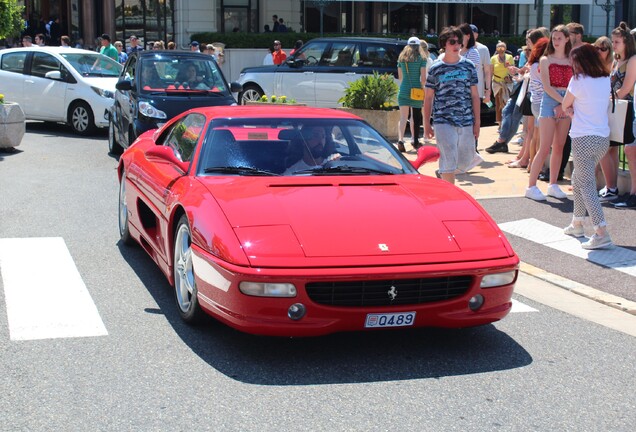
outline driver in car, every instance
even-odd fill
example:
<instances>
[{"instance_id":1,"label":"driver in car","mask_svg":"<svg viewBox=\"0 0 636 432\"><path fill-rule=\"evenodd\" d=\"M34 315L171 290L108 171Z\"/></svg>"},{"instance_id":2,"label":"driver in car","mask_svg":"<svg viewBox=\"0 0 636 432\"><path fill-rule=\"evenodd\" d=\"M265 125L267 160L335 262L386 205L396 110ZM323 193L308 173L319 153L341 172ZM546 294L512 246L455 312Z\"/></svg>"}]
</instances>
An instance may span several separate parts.
<instances>
[{"instance_id":1,"label":"driver in car","mask_svg":"<svg viewBox=\"0 0 636 432\"><path fill-rule=\"evenodd\" d=\"M338 153L328 154L326 135L325 128L321 127L306 127L301 130L303 153L302 158L288 168L285 172L287 174L293 174L296 172L321 167L326 163L337 159L342 156Z\"/></svg>"},{"instance_id":2,"label":"driver in car","mask_svg":"<svg viewBox=\"0 0 636 432\"><path fill-rule=\"evenodd\" d=\"M191 63L187 63L183 71L182 78L183 79L182 86L192 89L205 90L209 90L209 87L203 82L203 78L197 75L197 69L195 65Z\"/></svg>"}]
</instances>

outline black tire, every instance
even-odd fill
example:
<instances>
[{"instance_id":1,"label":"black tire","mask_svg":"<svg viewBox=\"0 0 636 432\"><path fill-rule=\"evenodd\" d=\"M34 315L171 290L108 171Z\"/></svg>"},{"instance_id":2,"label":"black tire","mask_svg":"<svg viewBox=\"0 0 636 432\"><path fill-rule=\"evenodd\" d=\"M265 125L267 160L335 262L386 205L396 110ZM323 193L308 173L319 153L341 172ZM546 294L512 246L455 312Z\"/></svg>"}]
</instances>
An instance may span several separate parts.
<instances>
[{"instance_id":1,"label":"black tire","mask_svg":"<svg viewBox=\"0 0 636 432\"><path fill-rule=\"evenodd\" d=\"M86 102L78 101L73 103L69 109L68 118L68 122L74 132L80 135L91 135L95 130L94 116L90 107Z\"/></svg>"},{"instance_id":2,"label":"black tire","mask_svg":"<svg viewBox=\"0 0 636 432\"><path fill-rule=\"evenodd\" d=\"M194 271L192 263L191 233L189 223L186 215L182 215L175 230L174 241L173 268L175 300L177 305L177 309L181 317L186 323L191 324L199 322L203 316L203 312L200 307L198 299Z\"/></svg>"},{"instance_id":3,"label":"black tire","mask_svg":"<svg viewBox=\"0 0 636 432\"><path fill-rule=\"evenodd\" d=\"M239 100L241 105L246 105L246 102L259 101L264 94L264 92L257 86L253 84L249 84L243 88L243 91L239 95Z\"/></svg>"},{"instance_id":4,"label":"black tire","mask_svg":"<svg viewBox=\"0 0 636 432\"><path fill-rule=\"evenodd\" d=\"M118 222L121 242L127 245L131 245L134 244L134 240L130 234L128 214L126 198L125 199L126 181L125 172L122 173L119 190Z\"/></svg>"},{"instance_id":5,"label":"black tire","mask_svg":"<svg viewBox=\"0 0 636 432\"><path fill-rule=\"evenodd\" d=\"M109 119L108 136L108 145L109 153L115 155L120 155L123 151L123 147L119 143L117 139L115 128L112 117Z\"/></svg>"}]
</instances>

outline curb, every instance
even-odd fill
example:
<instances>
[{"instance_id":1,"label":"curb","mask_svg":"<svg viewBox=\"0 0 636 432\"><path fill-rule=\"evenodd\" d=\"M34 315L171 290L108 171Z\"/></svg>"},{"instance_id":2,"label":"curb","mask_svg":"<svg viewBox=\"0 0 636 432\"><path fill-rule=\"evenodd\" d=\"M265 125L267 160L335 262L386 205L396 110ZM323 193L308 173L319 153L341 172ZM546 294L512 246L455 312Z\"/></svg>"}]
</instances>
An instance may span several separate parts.
<instances>
[{"instance_id":1,"label":"curb","mask_svg":"<svg viewBox=\"0 0 636 432\"><path fill-rule=\"evenodd\" d=\"M520 271L529 275L537 278L581 296L630 314L636 316L636 302L631 301L596 289L551 273L521 261L520 266Z\"/></svg>"}]
</instances>

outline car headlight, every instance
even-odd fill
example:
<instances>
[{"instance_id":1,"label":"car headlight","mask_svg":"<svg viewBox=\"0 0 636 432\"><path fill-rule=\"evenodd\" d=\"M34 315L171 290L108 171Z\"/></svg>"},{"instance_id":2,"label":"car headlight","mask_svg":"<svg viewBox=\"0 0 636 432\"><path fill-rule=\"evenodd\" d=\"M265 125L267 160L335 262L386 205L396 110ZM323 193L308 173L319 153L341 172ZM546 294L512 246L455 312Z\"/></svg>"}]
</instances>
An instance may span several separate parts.
<instances>
[{"instance_id":1,"label":"car headlight","mask_svg":"<svg viewBox=\"0 0 636 432\"><path fill-rule=\"evenodd\" d=\"M244 281L239 284L239 288L242 293L253 296L270 297L295 297L297 293L296 287L292 284L286 283L268 283L248 282Z\"/></svg>"},{"instance_id":2,"label":"car headlight","mask_svg":"<svg viewBox=\"0 0 636 432\"><path fill-rule=\"evenodd\" d=\"M154 106L147 102L139 102L139 113L147 117L154 118L162 119L166 119L167 117L166 113L162 111L155 108Z\"/></svg>"},{"instance_id":3,"label":"car headlight","mask_svg":"<svg viewBox=\"0 0 636 432\"><path fill-rule=\"evenodd\" d=\"M91 89L100 96L105 98L114 99L114 92L97 87L91 86Z\"/></svg>"},{"instance_id":4,"label":"car headlight","mask_svg":"<svg viewBox=\"0 0 636 432\"><path fill-rule=\"evenodd\" d=\"M511 284L515 280L517 272L515 271L509 271L509 272L489 274L482 277L480 288L487 288L501 286Z\"/></svg>"}]
</instances>

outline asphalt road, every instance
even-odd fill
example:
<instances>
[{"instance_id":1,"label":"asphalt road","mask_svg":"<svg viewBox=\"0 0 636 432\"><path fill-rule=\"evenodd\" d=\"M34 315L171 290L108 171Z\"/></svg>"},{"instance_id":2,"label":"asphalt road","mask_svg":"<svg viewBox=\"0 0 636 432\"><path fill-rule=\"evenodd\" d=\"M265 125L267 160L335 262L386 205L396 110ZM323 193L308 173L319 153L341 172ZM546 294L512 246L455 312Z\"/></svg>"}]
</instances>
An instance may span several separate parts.
<instances>
[{"instance_id":1,"label":"asphalt road","mask_svg":"<svg viewBox=\"0 0 636 432\"><path fill-rule=\"evenodd\" d=\"M566 431L632 431L636 420L636 388L633 384L636 349L636 338L515 295L522 307L498 323L474 329L456 330L427 329L410 331L351 333L311 339L262 338L241 334L211 320L194 328L180 322L168 282L140 247L124 247L118 240L116 160L107 154L106 134L88 138L72 136L64 126L31 123L18 153L0 155L0 238L62 237L108 332L106 336L18 341L10 338L4 290L0 289L0 429L4 431L37 431L216 430L239 431L319 430L376 431L412 430L425 431ZM551 265L554 271L571 266L572 277L604 270L511 237L520 257L540 267ZM532 203L496 200L481 202L500 223L519 219ZM562 223L568 220L568 213L554 208L546 220ZM614 276L607 274L598 279L607 281Z\"/></svg>"}]
</instances>

